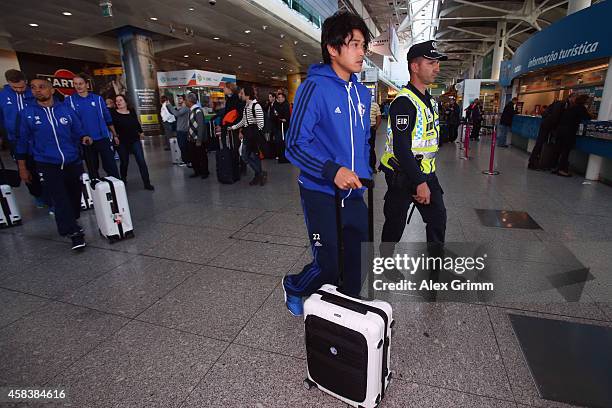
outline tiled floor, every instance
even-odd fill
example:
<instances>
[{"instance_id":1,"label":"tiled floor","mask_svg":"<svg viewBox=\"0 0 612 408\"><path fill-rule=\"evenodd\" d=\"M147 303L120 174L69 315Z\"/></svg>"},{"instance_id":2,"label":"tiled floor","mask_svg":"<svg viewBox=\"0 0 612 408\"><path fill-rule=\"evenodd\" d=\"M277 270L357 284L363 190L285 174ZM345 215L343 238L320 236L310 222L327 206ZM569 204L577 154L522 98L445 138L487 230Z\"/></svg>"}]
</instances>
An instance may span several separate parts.
<instances>
[{"instance_id":1,"label":"tiled floor","mask_svg":"<svg viewBox=\"0 0 612 408\"><path fill-rule=\"evenodd\" d=\"M279 277L299 270L310 258L296 180L296 168L265 161L270 183L264 187L250 187L246 178L233 185L220 185L214 176L206 180L186 178L190 170L169 165L169 152L147 145L146 152L155 192L143 191L135 164L130 170L129 199L137 237L111 245L97 235L93 211L83 212L81 221L86 230L88 247L82 254L71 253L66 242L56 234L54 223L44 210L34 208L24 188L15 191L23 213L24 225L0 231L0 385L68 387L72 407L341 407L345 405L317 391L302 389L305 366L302 321L289 315L284 306ZM525 169L527 154L511 148L496 152L499 177L480 174L488 166L488 143L484 141L471 149L472 161L460 160L456 144L443 146L437 165L448 212L447 241L489 244L491 261L510 283L516 277L516 296L504 303L423 303L413 297L393 297L396 326L393 342L392 367L397 374L381 407L564 407L568 405L540 400L508 320L508 313L519 313L612 326L612 280L609 266L612 261L612 188L598 184L583 185L580 176L567 179ZM521 286L522 277L562 272L565 265L588 265L594 278L583 285L580 302L565 303L561 292L550 286L533 293ZM480 224L474 208L527 211L544 230L487 228ZM375 232L380 237L385 180L379 174L375 200ZM424 224L417 213L402 240L424 241Z\"/></svg>"}]
</instances>

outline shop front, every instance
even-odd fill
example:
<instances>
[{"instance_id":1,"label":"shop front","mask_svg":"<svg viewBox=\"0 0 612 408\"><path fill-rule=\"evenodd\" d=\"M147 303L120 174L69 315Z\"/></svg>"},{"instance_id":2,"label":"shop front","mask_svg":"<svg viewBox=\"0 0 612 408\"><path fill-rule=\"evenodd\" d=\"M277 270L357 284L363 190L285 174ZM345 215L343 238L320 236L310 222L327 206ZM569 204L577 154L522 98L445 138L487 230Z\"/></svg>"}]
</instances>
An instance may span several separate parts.
<instances>
[{"instance_id":1,"label":"shop front","mask_svg":"<svg viewBox=\"0 0 612 408\"><path fill-rule=\"evenodd\" d=\"M225 100L223 90L226 83L236 83L236 79L235 75L226 74L199 70L183 70L179 71L157 72L158 85L161 95L165 95L176 103L177 96L191 92L197 94L199 102L205 111L210 114L225 107Z\"/></svg>"},{"instance_id":2,"label":"shop front","mask_svg":"<svg viewBox=\"0 0 612 408\"><path fill-rule=\"evenodd\" d=\"M570 162L575 171L586 174L587 179L612 181L612 137L608 133L612 126L612 72L609 68L612 54L612 26L608 21L612 11L612 2L604 1L570 15L534 35L517 49L511 61L502 63L500 84L511 86L513 96L517 96L519 113L512 122L512 145L531 151L535 144L543 112L555 101L564 100L572 93L586 94L591 97L588 108L594 121L581 125L575 150L570 157Z\"/></svg>"}]
</instances>

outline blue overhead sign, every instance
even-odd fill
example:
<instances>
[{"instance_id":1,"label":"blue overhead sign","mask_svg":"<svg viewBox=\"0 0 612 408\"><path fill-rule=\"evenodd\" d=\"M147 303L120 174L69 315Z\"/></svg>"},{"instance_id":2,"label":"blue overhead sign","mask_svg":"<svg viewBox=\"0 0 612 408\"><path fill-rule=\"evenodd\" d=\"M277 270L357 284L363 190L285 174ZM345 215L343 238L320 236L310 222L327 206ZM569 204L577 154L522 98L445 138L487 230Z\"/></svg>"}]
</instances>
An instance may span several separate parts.
<instances>
[{"instance_id":1,"label":"blue overhead sign","mask_svg":"<svg viewBox=\"0 0 612 408\"><path fill-rule=\"evenodd\" d=\"M612 56L612 24L610 20L612 15L612 0L606 0L563 18L549 27L535 34L520 46L513 55L509 78L500 77L500 82L507 81L526 73L548 67Z\"/></svg>"}]
</instances>

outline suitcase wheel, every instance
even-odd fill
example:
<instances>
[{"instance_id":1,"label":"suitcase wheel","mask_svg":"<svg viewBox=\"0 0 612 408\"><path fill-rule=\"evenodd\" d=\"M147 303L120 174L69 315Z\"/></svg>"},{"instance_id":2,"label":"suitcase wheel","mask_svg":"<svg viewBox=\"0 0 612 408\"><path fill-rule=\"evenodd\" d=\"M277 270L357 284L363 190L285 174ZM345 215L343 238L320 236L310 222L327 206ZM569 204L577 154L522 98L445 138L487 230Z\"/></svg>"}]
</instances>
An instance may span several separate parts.
<instances>
[{"instance_id":1,"label":"suitcase wheel","mask_svg":"<svg viewBox=\"0 0 612 408\"><path fill-rule=\"evenodd\" d=\"M316 383L313 382L307 378L306 378L303 383L303 385L304 389L309 390L313 388L314 387L316 387Z\"/></svg>"}]
</instances>

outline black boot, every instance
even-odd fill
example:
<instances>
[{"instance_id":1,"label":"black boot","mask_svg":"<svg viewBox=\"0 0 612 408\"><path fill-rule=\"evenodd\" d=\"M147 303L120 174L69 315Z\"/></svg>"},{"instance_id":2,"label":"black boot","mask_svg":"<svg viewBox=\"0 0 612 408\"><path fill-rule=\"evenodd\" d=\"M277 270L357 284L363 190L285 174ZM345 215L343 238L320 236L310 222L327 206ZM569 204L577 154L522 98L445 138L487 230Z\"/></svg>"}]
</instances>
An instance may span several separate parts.
<instances>
[{"instance_id":1,"label":"black boot","mask_svg":"<svg viewBox=\"0 0 612 408\"><path fill-rule=\"evenodd\" d=\"M260 182L260 177L259 175L255 175L251 181L250 180L249 185L253 186L259 184Z\"/></svg>"}]
</instances>

